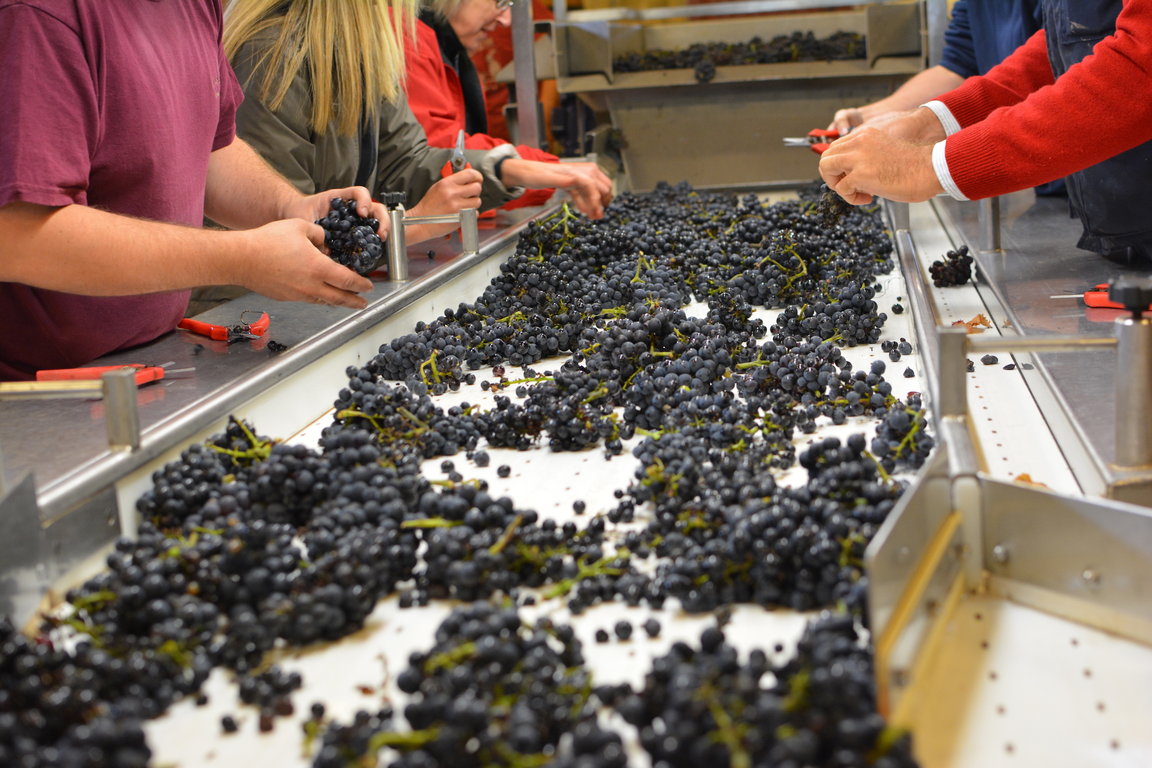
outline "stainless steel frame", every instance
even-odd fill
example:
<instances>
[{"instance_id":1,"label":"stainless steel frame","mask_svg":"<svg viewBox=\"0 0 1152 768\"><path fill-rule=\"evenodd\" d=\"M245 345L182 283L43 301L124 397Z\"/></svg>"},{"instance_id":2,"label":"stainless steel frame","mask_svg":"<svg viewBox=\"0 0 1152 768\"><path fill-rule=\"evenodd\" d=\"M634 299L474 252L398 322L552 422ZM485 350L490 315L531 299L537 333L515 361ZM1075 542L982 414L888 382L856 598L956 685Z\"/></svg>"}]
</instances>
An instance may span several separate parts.
<instances>
[{"instance_id":1,"label":"stainless steel frame","mask_svg":"<svg viewBox=\"0 0 1152 768\"><path fill-rule=\"evenodd\" d=\"M912 687L933 653L934 641L962 592L992 592L1019 603L1148 644L1152 638L1152 516L1147 508L1118 501L1122 496L1149 499L1148 413L1152 406L1142 382L1133 387L1127 380L1145 375L1152 342L1143 320L1134 321L1115 311L1094 335L1027 334L1015 321L1008 335L984 338L967 334L967 329L942 327L918 260L906 209L890 206L899 257L927 366L934 418L942 449L919 475L868 549L866 561L870 577L870 615L877 648L877 678L883 710L899 722L908 721ZM1112 366L1084 371L1099 380L1116 369L1114 401L1122 404L1118 420L1132 423L1117 429L1116 455L1126 457L1130 465L1112 470L1111 498L1077 497L988 477L972 437L966 398L966 355L992 351L1030 352L1039 370L1060 352L1096 364L1101 349L1113 355ZM970 220L970 232L986 236L984 242L998 245L1001 239L988 231L988 206ZM1051 378L1029 377L1042 384L1037 402L1052 407ZM991 293L989 306L1006 307L1004 284ZM1066 411L1052 415L1056 430L1077 420ZM990 270L981 269L980 290L985 291ZM997 255L998 249L983 249L981 256ZM1102 385L1097 399L1109 400Z\"/></svg>"}]
</instances>

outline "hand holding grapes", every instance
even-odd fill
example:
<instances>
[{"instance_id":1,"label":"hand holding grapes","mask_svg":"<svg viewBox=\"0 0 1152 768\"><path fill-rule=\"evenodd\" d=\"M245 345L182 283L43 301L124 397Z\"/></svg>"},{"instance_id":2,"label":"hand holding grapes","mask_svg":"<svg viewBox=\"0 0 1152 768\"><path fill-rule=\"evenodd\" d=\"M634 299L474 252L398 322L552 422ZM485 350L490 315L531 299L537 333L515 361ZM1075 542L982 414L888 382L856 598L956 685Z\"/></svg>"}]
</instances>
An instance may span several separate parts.
<instances>
[{"instance_id":1,"label":"hand holding grapes","mask_svg":"<svg viewBox=\"0 0 1152 768\"><path fill-rule=\"evenodd\" d=\"M258 228L240 233L248 239L250 246L244 250L245 258L241 260L238 283L271 299L325 304L361 309L368 303L358 294L371 290L373 282L332 260L321 250L324 246L324 230L315 223L293 218L270 223Z\"/></svg>"},{"instance_id":2,"label":"hand holding grapes","mask_svg":"<svg viewBox=\"0 0 1152 768\"><path fill-rule=\"evenodd\" d=\"M344 188L327 190L311 195L292 198L283 206L282 218L297 218L312 222L321 219L329 212L331 200L337 198L355 201L356 206L355 212L361 217L378 219L379 223L378 233L381 239L385 239L388 231L388 220L387 211L381 203L373 201L367 188L360 186L352 186Z\"/></svg>"}]
</instances>

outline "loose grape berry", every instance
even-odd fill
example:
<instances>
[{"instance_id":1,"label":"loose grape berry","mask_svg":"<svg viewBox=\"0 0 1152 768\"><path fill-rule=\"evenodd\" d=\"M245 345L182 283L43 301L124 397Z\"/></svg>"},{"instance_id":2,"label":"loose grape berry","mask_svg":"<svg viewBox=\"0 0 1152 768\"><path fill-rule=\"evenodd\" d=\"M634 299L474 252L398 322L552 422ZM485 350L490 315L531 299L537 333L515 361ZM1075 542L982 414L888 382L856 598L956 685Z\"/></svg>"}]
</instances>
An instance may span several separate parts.
<instances>
[{"instance_id":1,"label":"loose grape berry","mask_svg":"<svg viewBox=\"0 0 1152 768\"><path fill-rule=\"evenodd\" d=\"M614 624L614 632L617 638L623 641L630 639L633 631L632 624L625 620L620 620Z\"/></svg>"}]
</instances>

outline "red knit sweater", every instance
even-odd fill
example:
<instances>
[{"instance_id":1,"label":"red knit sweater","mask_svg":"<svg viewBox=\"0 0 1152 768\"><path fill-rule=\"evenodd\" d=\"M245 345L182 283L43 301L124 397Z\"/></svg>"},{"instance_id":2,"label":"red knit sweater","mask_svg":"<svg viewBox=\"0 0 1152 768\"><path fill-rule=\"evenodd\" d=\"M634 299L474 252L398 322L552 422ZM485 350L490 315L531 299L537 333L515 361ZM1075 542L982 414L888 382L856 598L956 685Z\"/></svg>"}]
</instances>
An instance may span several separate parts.
<instances>
[{"instance_id":1,"label":"red knit sweater","mask_svg":"<svg viewBox=\"0 0 1152 768\"><path fill-rule=\"evenodd\" d=\"M1115 33L1099 42L1092 53L1054 82L1043 29L984 77L969 78L963 85L940 98L963 128L946 140L945 156L950 174L960 191L972 200L1007 193L1059 179L1152 139L1152 4L1128 0L1117 18Z\"/></svg>"}]
</instances>

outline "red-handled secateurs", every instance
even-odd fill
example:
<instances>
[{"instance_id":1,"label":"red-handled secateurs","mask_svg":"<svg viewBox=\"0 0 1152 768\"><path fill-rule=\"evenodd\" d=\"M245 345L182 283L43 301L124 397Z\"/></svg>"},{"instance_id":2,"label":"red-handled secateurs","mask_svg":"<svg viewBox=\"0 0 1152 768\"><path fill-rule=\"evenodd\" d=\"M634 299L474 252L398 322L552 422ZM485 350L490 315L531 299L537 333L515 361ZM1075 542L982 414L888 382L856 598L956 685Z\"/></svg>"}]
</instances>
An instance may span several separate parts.
<instances>
[{"instance_id":1,"label":"red-handled secateurs","mask_svg":"<svg viewBox=\"0 0 1152 768\"><path fill-rule=\"evenodd\" d=\"M217 325L186 318L179 322L178 328L190 331L210 338L214 340L225 341L231 344L240 341L256 339L264 335L268 330L270 323L270 319L267 313L261 313L259 319L251 323L242 323L231 326Z\"/></svg>"},{"instance_id":2,"label":"red-handled secateurs","mask_svg":"<svg viewBox=\"0 0 1152 768\"><path fill-rule=\"evenodd\" d=\"M804 137L788 137L783 139L785 146L809 147L813 151L820 155L827 150L831 142L839 138L840 134L837 131L829 129L813 129Z\"/></svg>"},{"instance_id":3,"label":"red-handled secateurs","mask_svg":"<svg viewBox=\"0 0 1152 768\"><path fill-rule=\"evenodd\" d=\"M170 362L160 365L148 365L139 363L114 365L81 367L61 369L44 369L36 372L36 380L41 382L52 381L75 381L100 379L105 373L125 369L134 369L135 384L139 386L168 377L179 377L179 375L191 372L193 368L177 369L170 368L175 362Z\"/></svg>"}]
</instances>

